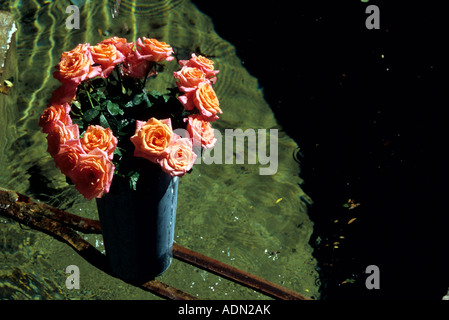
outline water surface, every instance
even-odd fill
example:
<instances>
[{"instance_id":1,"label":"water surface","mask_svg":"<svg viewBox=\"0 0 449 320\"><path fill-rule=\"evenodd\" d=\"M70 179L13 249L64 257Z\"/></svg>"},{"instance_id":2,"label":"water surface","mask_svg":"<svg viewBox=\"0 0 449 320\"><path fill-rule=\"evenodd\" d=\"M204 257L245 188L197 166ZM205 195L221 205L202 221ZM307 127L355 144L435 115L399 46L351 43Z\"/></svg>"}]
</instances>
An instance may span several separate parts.
<instances>
[{"instance_id":1,"label":"water surface","mask_svg":"<svg viewBox=\"0 0 449 320\"><path fill-rule=\"evenodd\" d=\"M130 42L141 36L153 37L171 44L180 56L196 52L209 56L220 71L215 87L224 114L212 125L223 133L225 129L279 129L279 165L276 175L265 176L259 175L259 165L229 164L196 165L192 173L180 179L175 241L179 244L275 282L308 296L319 298L319 277L309 241L314 226L307 214L307 204L311 201L301 188L300 167L291 155L299 147L279 126L258 85L258 81L246 71L236 54L235 47L221 38L214 30L213 21L201 12L189 1L122 1L118 17L112 19L110 12L113 5L112 1L88 1L80 7L80 30L65 28L67 1L22 1L10 7L18 23L17 41L19 77L16 89L19 93L16 105L16 117L0 115L0 125L15 127L10 136L0 139L0 154L5 154L0 163L0 186L15 190L75 214L98 219L95 202L86 201L74 188L66 183L65 176L60 173L46 149L45 135L39 131L38 120L53 90L60 84L51 76L62 52L70 50L78 44L87 42L94 44L113 35L127 38ZM4 299L159 299L155 295L129 285L104 273L87 263L68 246L46 235L19 225L4 218L0 218L0 296ZM267 297L214 275L175 260L170 268L160 279L169 284L204 299L266 299ZM80 269L81 290L66 290L65 285L65 267L76 264ZM149 84L156 89L174 86L172 71L179 67L174 62L166 65L166 71ZM86 239L100 250L104 249L101 235L85 235Z\"/></svg>"}]
</instances>

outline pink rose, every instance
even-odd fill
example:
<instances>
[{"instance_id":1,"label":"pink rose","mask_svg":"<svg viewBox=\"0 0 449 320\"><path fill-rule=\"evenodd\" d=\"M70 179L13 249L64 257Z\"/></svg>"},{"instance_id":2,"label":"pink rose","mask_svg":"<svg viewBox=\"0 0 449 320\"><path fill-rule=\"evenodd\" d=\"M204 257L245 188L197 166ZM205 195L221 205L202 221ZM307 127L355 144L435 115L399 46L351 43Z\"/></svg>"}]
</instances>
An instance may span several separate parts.
<instances>
[{"instance_id":1,"label":"pink rose","mask_svg":"<svg viewBox=\"0 0 449 320\"><path fill-rule=\"evenodd\" d=\"M165 42L161 42L156 39L150 39L143 37L136 40L136 48L135 53L139 59L143 59L149 61L160 62L164 60L169 61L175 59L170 54L174 53L172 48L167 44Z\"/></svg>"},{"instance_id":2,"label":"pink rose","mask_svg":"<svg viewBox=\"0 0 449 320\"><path fill-rule=\"evenodd\" d=\"M201 69L190 67L185 66L179 71L174 73L174 78L180 80L177 83L178 89L182 92L191 92L197 89L199 84L203 82L209 80L206 80L206 75Z\"/></svg>"},{"instance_id":3,"label":"pink rose","mask_svg":"<svg viewBox=\"0 0 449 320\"><path fill-rule=\"evenodd\" d=\"M108 159L108 155L99 149L95 149L88 154L80 154L76 166L70 171L68 176L75 185L75 188L88 200L95 198L101 198L104 193L108 193L111 185L115 168L111 161Z\"/></svg>"},{"instance_id":4,"label":"pink rose","mask_svg":"<svg viewBox=\"0 0 449 320\"><path fill-rule=\"evenodd\" d=\"M79 130L78 125L70 125L66 126L64 123L59 120L55 120L48 130L47 140L48 146L47 151L52 157L56 155L59 151L61 145L67 141L75 139L79 139Z\"/></svg>"},{"instance_id":5,"label":"pink rose","mask_svg":"<svg viewBox=\"0 0 449 320\"><path fill-rule=\"evenodd\" d=\"M126 57L126 58L122 66L122 71L123 69L124 74L135 78L142 78L146 76L149 70L150 65L148 61L137 58L139 57L133 52ZM147 75L151 77L151 74Z\"/></svg>"},{"instance_id":6,"label":"pink rose","mask_svg":"<svg viewBox=\"0 0 449 320\"><path fill-rule=\"evenodd\" d=\"M49 133L53 126L56 121L61 121L65 126L73 124L69 115L70 107L67 102L63 104L57 104L51 105L44 110L40 118L39 122L39 126L42 127L42 133Z\"/></svg>"},{"instance_id":7,"label":"pink rose","mask_svg":"<svg viewBox=\"0 0 449 320\"><path fill-rule=\"evenodd\" d=\"M193 141L193 145L202 147L205 149L213 148L217 140L214 136L214 132L211 126L210 122L206 121L199 115L191 115L183 121L188 121L187 127L187 131L188 131Z\"/></svg>"},{"instance_id":8,"label":"pink rose","mask_svg":"<svg viewBox=\"0 0 449 320\"><path fill-rule=\"evenodd\" d=\"M76 98L77 84L66 83L64 84L63 84L55 90L54 90L50 99L50 104L60 104L69 103L69 104Z\"/></svg>"},{"instance_id":9,"label":"pink rose","mask_svg":"<svg viewBox=\"0 0 449 320\"><path fill-rule=\"evenodd\" d=\"M79 138L74 140L69 140L64 143L60 145L59 151L54 157L55 165L60 169L63 174L67 175L78 163L79 155L86 153L82 147Z\"/></svg>"},{"instance_id":10,"label":"pink rose","mask_svg":"<svg viewBox=\"0 0 449 320\"><path fill-rule=\"evenodd\" d=\"M213 61L202 56L197 56L193 53L191 57L189 60L180 60L179 63L181 66L185 66L197 68L201 69L206 75L206 79L207 78L213 83L217 82L216 81L216 74L220 72L218 70L214 70L214 63Z\"/></svg>"},{"instance_id":11,"label":"pink rose","mask_svg":"<svg viewBox=\"0 0 449 320\"><path fill-rule=\"evenodd\" d=\"M170 146L170 151L167 156L159 160L159 164L160 164L163 171L172 176L182 176L192 168L197 156L192 149L192 144L191 139L176 137L175 141L171 147Z\"/></svg>"},{"instance_id":12,"label":"pink rose","mask_svg":"<svg viewBox=\"0 0 449 320\"><path fill-rule=\"evenodd\" d=\"M189 111L195 108L194 99L196 90L194 91L188 92L183 95L178 96L178 98L177 98L181 103L185 109L185 110L189 110Z\"/></svg>"}]
</instances>

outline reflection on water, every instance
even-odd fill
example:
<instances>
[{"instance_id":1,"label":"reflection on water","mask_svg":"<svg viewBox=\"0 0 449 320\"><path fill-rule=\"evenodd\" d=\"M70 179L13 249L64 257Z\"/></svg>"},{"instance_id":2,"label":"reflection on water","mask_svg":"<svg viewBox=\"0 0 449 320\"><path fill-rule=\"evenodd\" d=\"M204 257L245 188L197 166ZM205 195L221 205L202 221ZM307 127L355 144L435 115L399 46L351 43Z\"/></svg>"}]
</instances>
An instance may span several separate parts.
<instances>
[{"instance_id":1,"label":"reflection on water","mask_svg":"<svg viewBox=\"0 0 449 320\"><path fill-rule=\"evenodd\" d=\"M132 41L141 36L155 37L172 45L179 56L185 58L191 51L211 56L220 72L216 88L224 114L212 126L222 131L227 128L279 129L279 165L277 174L270 176L259 176L259 166L244 164L210 165L202 164L194 166L193 173L180 179L175 241L182 245L290 288L308 296L319 297L316 264L308 242L314 226L307 216L307 197L301 189L300 168L291 155L298 145L279 128L258 86L257 80L249 75L236 55L234 47L219 37L214 31L212 21L188 1L121 1L118 17L113 20L110 13L116 1L87 1L80 8L80 29L67 30L65 26L67 2L35 1L18 2L10 8L18 24L17 43L18 65L20 74L18 83L17 120L0 116L0 126L14 124L16 132L14 138L0 140L0 153L6 157L0 164L0 186L20 192L73 213L94 219L98 218L95 203L86 201L65 180L46 151L46 141L38 126L38 119L51 93L58 85L52 74L62 52L72 49L79 43L95 44L110 36L116 35ZM105 274L87 263L66 245L38 232L23 229L8 220L0 218L0 296L7 299L158 299L154 295L126 284ZM266 297L214 275L174 260L171 268L159 279L204 299L265 299ZM64 269L72 264L80 267L80 290L66 290ZM150 83L156 89L174 85L172 71L177 68L176 63L167 63L166 71ZM104 250L101 235L89 235L85 238L100 250Z\"/></svg>"}]
</instances>

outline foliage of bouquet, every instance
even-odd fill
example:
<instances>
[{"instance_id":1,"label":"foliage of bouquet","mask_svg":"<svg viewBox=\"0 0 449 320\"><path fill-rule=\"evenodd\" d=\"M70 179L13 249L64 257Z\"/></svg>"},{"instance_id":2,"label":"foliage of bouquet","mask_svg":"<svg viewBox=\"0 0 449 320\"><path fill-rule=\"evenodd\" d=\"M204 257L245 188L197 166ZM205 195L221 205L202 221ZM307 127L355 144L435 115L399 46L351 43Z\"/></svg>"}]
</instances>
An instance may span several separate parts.
<instances>
[{"instance_id":1,"label":"foliage of bouquet","mask_svg":"<svg viewBox=\"0 0 449 320\"><path fill-rule=\"evenodd\" d=\"M53 76L62 83L53 93L48 105L41 115L39 123L43 133L47 134L48 151L53 158L57 167L68 177L78 191L87 199L99 198L109 191L114 175L128 178L130 187L135 190L142 166L155 165L171 176L181 176L190 171L197 157L192 147L212 148L216 142L210 122L215 121L221 112L219 101L213 88L218 71L214 69L213 62L207 58L193 54L189 60L179 60L181 69L173 74L177 85L163 93L146 89L147 79L155 76L165 68L161 62L174 60L172 48L166 43L143 37L129 44L125 38L111 37L94 46L80 44L72 50L62 54Z\"/></svg>"}]
</instances>

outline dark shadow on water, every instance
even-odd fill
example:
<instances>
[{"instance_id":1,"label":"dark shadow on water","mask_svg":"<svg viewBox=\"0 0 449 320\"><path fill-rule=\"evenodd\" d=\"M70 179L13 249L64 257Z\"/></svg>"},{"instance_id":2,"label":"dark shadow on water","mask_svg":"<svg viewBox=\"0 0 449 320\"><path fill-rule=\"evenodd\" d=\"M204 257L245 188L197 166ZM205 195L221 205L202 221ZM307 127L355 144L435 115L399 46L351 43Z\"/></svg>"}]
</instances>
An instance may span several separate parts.
<instances>
[{"instance_id":1,"label":"dark shadow on water","mask_svg":"<svg viewBox=\"0 0 449 320\"><path fill-rule=\"evenodd\" d=\"M443 40L444 17L441 8L431 5L395 5L379 2L317 2L290 7L291 3L273 2L268 6L240 7L240 1L225 1L221 6L214 2L197 0L192 2L213 19L217 33L236 46L238 54L248 71L257 78L267 100L281 125L298 144L304 157L301 162L301 176L305 181L303 188L314 201L309 213L316 226L311 242L321 270L323 299L441 299L449 286L449 268L447 230L449 226L448 206L446 202L448 169L445 157L447 115L443 64L449 56L449 51ZM367 30L365 26L366 8L370 4L378 4L381 14L381 30ZM365 285L367 265L377 265L380 269L380 290L368 290ZM350 198L361 205L351 210L344 206Z\"/></svg>"}]
</instances>

